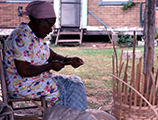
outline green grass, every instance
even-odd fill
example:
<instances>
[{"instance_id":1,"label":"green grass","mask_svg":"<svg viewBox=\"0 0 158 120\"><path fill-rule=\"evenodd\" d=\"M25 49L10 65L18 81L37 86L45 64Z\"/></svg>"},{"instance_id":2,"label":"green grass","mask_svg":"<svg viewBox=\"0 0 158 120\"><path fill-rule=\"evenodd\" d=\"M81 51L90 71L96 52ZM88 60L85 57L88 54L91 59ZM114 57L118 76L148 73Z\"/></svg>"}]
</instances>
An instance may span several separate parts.
<instances>
[{"instance_id":1,"label":"green grass","mask_svg":"<svg viewBox=\"0 0 158 120\"><path fill-rule=\"evenodd\" d=\"M56 73L60 74L71 75L75 75L81 77L83 81L85 87L88 100L89 108L96 108L96 109L100 107L110 103L112 99L112 77L106 73L104 71L108 72L108 73L112 73L112 61L113 49L95 49L91 48L87 49L86 47L56 47L53 45L50 47L56 52L61 55L66 56L67 55L71 57L76 56L82 58L85 64L76 69L72 68L71 66L67 66L63 69L60 71ZM143 57L144 49L144 47L136 47L136 50L141 50L142 54L142 58ZM119 59L121 52L122 49L117 49L117 51L118 59ZM154 66L156 69L158 68L157 61L156 57L155 57ZM158 47L155 47L155 56L157 56L158 56ZM124 48L124 51L128 51L126 50L132 51L133 48ZM102 70L104 70L102 71L99 70L86 65L87 64L93 66ZM129 60L130 64L132 63L132 60ZM138 61L138 60L139 59L135 60ZM99 100L99 102L96 101Z\"/></svg>"},{"instance_id":2,"label":"green grass","mask_svg":"<svg viewBox=\"0 0 158 120\"><path fill-rule=\"evenodd\" d=\"M87 64L90 65L91 65L104 70L109 70L111 69L111 65L112 57L111 57L113 53L113 49L102 50L88 49L84 49L81 47L69 47L71 48L65 47L52 47L53 50L58 53L65 56L67 55L71 57L76 56L77 56L83 59L84 63L87 63L84 65L76 69L73 68L69 66L64 67L67 68L62 70L58 73L67 74L73 74L78 75L82 78L95 79L99 79L101 75L102 76L106 75L105 74L104 72L101 72L97 70L86 65Z\"/></svg>"}]
</instances>

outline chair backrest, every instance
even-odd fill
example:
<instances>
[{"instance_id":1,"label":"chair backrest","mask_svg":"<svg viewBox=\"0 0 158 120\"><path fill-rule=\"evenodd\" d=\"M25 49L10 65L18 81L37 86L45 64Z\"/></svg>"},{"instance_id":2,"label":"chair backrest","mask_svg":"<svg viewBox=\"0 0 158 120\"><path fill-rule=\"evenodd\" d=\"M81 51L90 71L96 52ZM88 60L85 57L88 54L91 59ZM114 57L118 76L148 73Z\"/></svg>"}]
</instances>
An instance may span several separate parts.
<instances>
[{"instance_id":1,"label":"chair backrest","mask_svg":"<svg viewBox=\"0 0 158 120\"><path fill-rule=\"evenodd\" d=\"M37 107L43 112L44 112L46 107L47 107L47 104L45 100L45 96L41 96L40 98L32 99L24 98L26 99L15 99L10 97L7 90L7 86L5 78L4 70L3 66L4 50L3 51L5 44L5 38L1 38L0 36L0 81L2 94L3 102L11 106L13 110L17 110L30 109L37 108ZM18 107L20 106L13 106L13 103L19 102L23 102L25 101L32 101L35 105L36 106L30 105L24 107L22 106ZM36 116L37 118L37 115L26 116L24 115L23 114L22 118L33 117L33 116L35 117ZM41 103L40 105L37 101L40 101ZM41 116L40 114L39 116ZM11 118L10 120L12 120Z\"/></svg>"},{"instance_id":2,"label":"chair backrest","mask_svg":"<svg viewBox=\"0 0 158 120\"><path fill-rule=\"evenodd\" d=\"M3 55L4 41L5 41L4 38L0 38L0 79L2 94L3 98L3 102L7 104L8 103L7 96L7 88L5 78L3 64L3 56L1 55Z\"/></svg>"}]
</instances>

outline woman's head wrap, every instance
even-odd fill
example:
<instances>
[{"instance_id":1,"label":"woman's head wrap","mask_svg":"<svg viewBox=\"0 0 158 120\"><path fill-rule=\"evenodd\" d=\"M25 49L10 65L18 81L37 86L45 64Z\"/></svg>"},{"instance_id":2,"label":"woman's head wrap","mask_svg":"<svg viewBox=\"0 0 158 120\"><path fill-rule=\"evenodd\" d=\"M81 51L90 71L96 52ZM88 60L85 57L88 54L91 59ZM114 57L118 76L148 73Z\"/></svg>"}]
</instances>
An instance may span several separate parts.
<instances>
[{"instance_id":1,"label":"woman's head wrap","mask_svg":"<svg viewBox=\"0 0 158 120\"><path fill-rule=\"evenodd\" d=\"M56 18L56 15L55 14L53 5L51 3L44 1L34 1L30 3L29 3L27 7L26 8L26 13L27 15L37 19L52 18Z\"/></svg>"}]
</instances>

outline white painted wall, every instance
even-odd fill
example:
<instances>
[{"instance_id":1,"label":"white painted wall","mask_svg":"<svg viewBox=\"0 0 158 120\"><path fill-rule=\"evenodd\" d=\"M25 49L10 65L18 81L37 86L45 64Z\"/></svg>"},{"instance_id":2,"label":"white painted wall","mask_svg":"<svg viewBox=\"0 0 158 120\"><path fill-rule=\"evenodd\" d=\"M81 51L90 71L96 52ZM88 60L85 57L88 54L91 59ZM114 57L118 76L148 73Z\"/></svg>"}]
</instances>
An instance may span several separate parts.
<instances>
[{"instance_id":1,"label":"white painted wall","mask_svg":"<svg viewBox=\"0 0 158 120\"><path fill-rule=\"evenodd\" d=\"M81 0L81 9L80 24L80 28L87 28L87 10L88 0ZM56 20L55 26L56 28L60 28L60 24L61 14L60 16L61 11L60 6L61 8L60 4L60 0L54 0L54 8L56 15L57 19Z\"/></svg>"},{"instance_id":2,"label":"white painted wall","mask_svg":"<svg viewBox=\"0 0 158 120\"><path fill-rule=\"evenodd\" d=\"M60 18L61 20L60 11L60 0L54 0L54 7L55 13L57 18L56 19L55 28L60 28Z\"/></svg>"},{"instance_id":3,"label":"white painted wall","mask_svg":"<svg viewBox=\"0 0 158 120\"><path fill-rule=\"evenodd\" d=\"M80 28L87 28L87 12L88 0L81 0L81 15Z\"/></svg>"}]
</instances>

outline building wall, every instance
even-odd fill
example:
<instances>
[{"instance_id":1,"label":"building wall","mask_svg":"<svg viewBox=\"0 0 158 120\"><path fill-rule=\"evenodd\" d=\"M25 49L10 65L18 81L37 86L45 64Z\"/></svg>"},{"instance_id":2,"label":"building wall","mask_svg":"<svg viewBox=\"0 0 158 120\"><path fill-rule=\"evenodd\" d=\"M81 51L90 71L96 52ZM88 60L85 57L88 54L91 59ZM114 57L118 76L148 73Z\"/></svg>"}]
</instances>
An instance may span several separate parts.
<instances>
[{"instance_id":1,"label":"building wall","mask_svg":"<svg viewBox=\"0 0 158 120\"><path fill-rule=\"evenodd\" d=\"M6 3L5 0L0 0L0 28L14 28L18 26L21 22L28 22L29 20L30 19L26 16L20 17L18 17L18 6L19 6L23 7L23 11L25 11L25 9L28 4L29 3ZM44 0L47 1L52 2L55 0Z\"/></svg>"},{"instance_id":2,"label":"building wall","mask_svg":"<svg viewBox=\"0 0 158 120\"><path fill-rule=\"evenodd\" d=\"M158 29L158 9L156 12L156 25Z\"/></svg>"},{"instance_id":3,"label":"building wall","mask_svg":"<svg viewBox=\"0 0 158 120\"><path fill-rule=\"evenodd\" d=\"M98 0L88 0L88 10L92 13L104 23L109 27L126 27L124 26L133 27L139 27L140 11L140 2L145 2L145 0L132 0L135 4L135 6L133 6L130 8L124 11L122 9L123 6L121 5L114 5L116 6L109 5L99 6L98 4ZM90 26L104 26L90 14L88 12L88 21L87 25ZM143 11L142 15L144 16L145 3L143 3ZM142 18L143 20L143 17Z\"/></svg>"},{"instance_id":4,"label":"building wall","mask_svg":"<svg viewBox=\"0 0 158 120\"><path fill-rule=\"evenodd\" d=\"M8 28L12 27L10 28L14 27L13 28L18 26L21 21L27 22L28 21L28 17L24 16L26 17L20 17L19 19L18 14L18 6L22 6L24 10L24 8L25 8L27 4L25 3L21 4L23 3L0 3L0 15L1 13L0 22L0 27L4 28L8 27L6 28L10 27Z\"/></svg>"},{"instance_id":5,"label":"building wall","mask_svg":"<svg viewBox=\"0 0 158 120\"><path fill-rule=\"evenodd\" d=\"M137 2L135 5L128 9L124 11L122 9L123 6L122 5L118 5L112 6L113 5L105 6L99 6L98 1L99 0L88 0L88 10L91 12L109 27L119 27L117 26L123 27L127 26L132 27L137 27L139 26L140 8L140 3L138 2L145 2L145 0L133 0L133 2ZM5 0L0 0L0 16L1 14L0 21L0 28L14 28L18 26L20 22L25 21L23 22L28 22L29 20L27 16L24 16L19 18L18 15L18 6L22 6L24 11L28 3L6 3ZM103 26L102 24L91 15L88 13L87 25L90 26ZM143 3L143 4L143 10L142 10L144 13L145 3ZM55 0L45 0L48 1L52 2ZM144 15L144 14L145 13L141 14Z\"/></svg>"}]
</instances>

